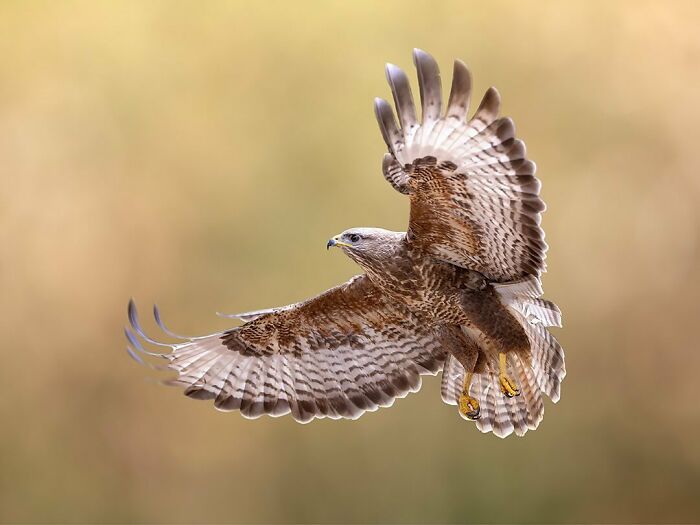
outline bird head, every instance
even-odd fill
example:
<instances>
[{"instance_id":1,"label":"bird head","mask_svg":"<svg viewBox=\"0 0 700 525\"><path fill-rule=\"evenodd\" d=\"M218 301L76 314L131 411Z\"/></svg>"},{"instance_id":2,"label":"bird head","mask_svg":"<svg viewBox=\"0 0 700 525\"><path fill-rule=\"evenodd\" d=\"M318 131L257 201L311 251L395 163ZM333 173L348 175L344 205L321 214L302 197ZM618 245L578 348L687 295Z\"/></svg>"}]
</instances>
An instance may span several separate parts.
<instances>
[{"instance_id":1,"label":"bird head","mask_svg":"<svg viewBox=\"0 0 700 525\"><path fill-rule=\"evenodd\" d=\"M340 248L348 256L362 266L366 266L369 262L380 262L395 254L397 245L404 236L403 233L390 231L378 228L351 228L331 238L326 245L327 249L334 247Z\"/></svg>"}]
</instances>

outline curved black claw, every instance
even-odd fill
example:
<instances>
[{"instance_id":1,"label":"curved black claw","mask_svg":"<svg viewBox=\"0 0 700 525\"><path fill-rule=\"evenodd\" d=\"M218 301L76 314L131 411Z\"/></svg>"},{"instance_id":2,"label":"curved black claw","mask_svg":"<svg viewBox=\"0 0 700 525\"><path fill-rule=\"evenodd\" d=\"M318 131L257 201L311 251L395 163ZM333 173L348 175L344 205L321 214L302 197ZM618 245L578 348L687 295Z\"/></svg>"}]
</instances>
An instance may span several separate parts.
<instances>
[{"instance_id":1,"label":"curved black claw","mask_svg":"<svg viewBox=\"0 0 700 525\"><path fill-rule=\"evenodd\" d=\"M504 390L504 392L503 392L506 397L511 398L519 396L521 393L519 389L516 389L512 392L508 390Z\"/></svg>"}]
</instances>

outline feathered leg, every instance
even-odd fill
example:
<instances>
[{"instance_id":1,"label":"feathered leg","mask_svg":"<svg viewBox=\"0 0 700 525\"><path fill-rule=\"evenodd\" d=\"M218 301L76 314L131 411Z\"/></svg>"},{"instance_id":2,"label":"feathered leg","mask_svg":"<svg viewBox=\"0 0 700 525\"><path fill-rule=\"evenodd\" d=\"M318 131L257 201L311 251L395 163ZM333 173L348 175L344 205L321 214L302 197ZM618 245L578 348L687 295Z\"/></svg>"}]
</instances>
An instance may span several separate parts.
<instances>
[{"instance_id":1,"label":"feathered leg","mask_svg":"<svg viewBox=\"0 0 700 525\"><path fill-rule=\"evenodd\" d=\"M478 401L476 398L469 395L469 391L474 373L475 372L467 372L465 376L462 392L458 400L460 413L471 420L477 420L480 416L480 406Z\"/></svg>"},{"instance_id":2,"label":"feathered leg","mask_svg":"<svg viewBox=\"0 0 700 525\"><path fill-rule=\"evenodd\" d=\"M479 353L479 348L476 343L464 332L460 326L446 325L440 328L438 332L442 346L447 349L452 356L457 359L464 369L465 373L461 393L458 400L459 409L461 414L467 418L473 420L478 419L480 414L480 406L478 400L469 394L472 379L476 370Z\"/></svg>"},{"instance_id":3,"label":"feathered leg","mask_svg":"<svg viewBox=\"0 0 700 525\"><path fill-rule=\"evenodd\" d=\"M495 361L497 356L499 369L498 380L501 392L508 397L518 396L520 391L516 383L509 374L508 367L508 354L525 355L530 354L530 343L527 334L513 312L509 310L500 293L491 286L483 290L465 292L462 297L461 305L474 329L481 334L480 342L488 351L489 359Z\"/></svg>"}]
</instances>

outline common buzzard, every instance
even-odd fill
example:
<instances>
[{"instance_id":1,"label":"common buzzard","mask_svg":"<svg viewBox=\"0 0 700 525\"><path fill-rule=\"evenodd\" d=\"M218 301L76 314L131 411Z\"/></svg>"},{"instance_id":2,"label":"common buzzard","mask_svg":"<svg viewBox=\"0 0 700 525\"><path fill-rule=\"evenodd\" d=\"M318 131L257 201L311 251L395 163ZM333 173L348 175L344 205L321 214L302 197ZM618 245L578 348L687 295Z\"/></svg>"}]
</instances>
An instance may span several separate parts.
<instances>
[{"instance_id":1,"label":"common buzzard","mask_svg":"<svg viewBox=\"0 0 700 525\"><path fill-rule=\"evenodd\" d=\"M196 338L178 336L165 327L154 307L155 320L167 335L179 341L167 344L148 337L140 327L134 302L129 303L128 351L135 357L139 353L161 356L178 375L167 383L182 386L187 397L213 400L218 410L238 410L247 417L292 415L299 423L322 417L355 419L367 411L392 405L395 399L421 388L421 375L442 372L441 399L457 408L463 418L476 421L477 429L503 437L536 429L543 416L543 393L557 402L565 372L563 350L546 327L562 325L559 307L543 299L540 279L547 249L540 223L544 208L534 163L527 159L523 142L516 138L512 119L499 117L500 96L490 87L471 119L467 116L472 83L469 71L462 61L455 61L450 97L443 113L440 75L436 61L421 49L413 52L420 92L421 119L417 114L407 75L393 64L385 67L399 122L387 100L375 99L375 113L387 148L382 167L385 180L411 200L407 233L373 228L352 228L332 238L326 246L339 248L362 268L363 274L314 298L291 305L233 315L244 323L228 330ZM163 354L145 349L144 342L168 349Z\"/></svg>"}]
</instances>

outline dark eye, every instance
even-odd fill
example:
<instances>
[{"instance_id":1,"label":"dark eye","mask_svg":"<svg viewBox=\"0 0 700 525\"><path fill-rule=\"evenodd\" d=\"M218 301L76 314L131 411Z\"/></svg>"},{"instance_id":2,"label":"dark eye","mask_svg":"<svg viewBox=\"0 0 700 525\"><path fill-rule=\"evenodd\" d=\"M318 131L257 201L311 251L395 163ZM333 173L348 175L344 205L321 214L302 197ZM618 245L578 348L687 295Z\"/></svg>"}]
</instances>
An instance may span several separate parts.
<instances>
[{"instance_id":1,"label":"dark eye","mask_svg":"<svg viewBox=\"0 0 700 525\"><path fill-rule=\"evenodd\" d=\"M348 236L349 240L353 243L357 243L360 239L360 236L357 234L351 234Z\"/></svg>"}]
</instances>

